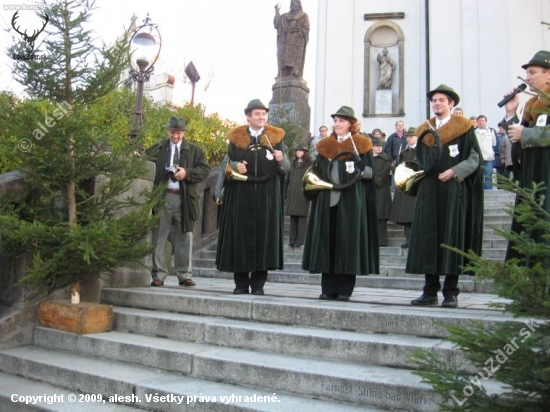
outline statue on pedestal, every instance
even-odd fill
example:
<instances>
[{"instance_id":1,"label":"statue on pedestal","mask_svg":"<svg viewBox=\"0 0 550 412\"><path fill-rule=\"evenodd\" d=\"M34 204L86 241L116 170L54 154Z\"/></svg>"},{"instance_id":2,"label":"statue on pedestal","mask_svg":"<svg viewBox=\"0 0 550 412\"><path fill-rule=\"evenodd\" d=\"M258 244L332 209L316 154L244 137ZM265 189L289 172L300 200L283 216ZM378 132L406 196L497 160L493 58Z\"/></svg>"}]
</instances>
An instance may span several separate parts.
<instances>
[{"instance_id":1,"label":"statue on pedestal","mask_svg":"<svg viewBox=\"0 0 550 412\"><path fill-rule=\"evenodd\" d=\"M377 61L379 64L379 74L380 72L378 90L392 89L391 88L393 69L395 65L394 61L388 56L388 49L384 48L381 55L379 52L377 55Z\"/></svg>"},{"instance_id":2,"label":"statue on pedestal","mask_svg":"<svg viewBox=\"0 0 550 412\"><path fill-rule=\"evenodd\" d=\"M277 42L278 78L298 77L302 78L303 74L306 47L309 39L309 30L310 28L308 15L302 10L301 0L291 0L290 8L290 12L279 15L280 7L278 3L275 7L274 27L277 31Z\"/></svg>"}]
</instances>

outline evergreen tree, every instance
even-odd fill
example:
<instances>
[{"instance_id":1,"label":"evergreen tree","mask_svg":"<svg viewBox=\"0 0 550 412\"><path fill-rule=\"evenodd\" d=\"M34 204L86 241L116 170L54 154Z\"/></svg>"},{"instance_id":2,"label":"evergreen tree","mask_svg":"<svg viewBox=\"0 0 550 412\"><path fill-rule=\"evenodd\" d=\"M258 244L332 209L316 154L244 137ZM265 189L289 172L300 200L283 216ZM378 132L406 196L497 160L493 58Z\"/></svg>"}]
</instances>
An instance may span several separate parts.
<instances>
[{"instance_id":1,"label":"evergreen tree","mask_svg":"<svg viewBox=\"0 0 550 412\"><path fill-rule=\"evenodd\" d=\"M466 254L452 248L457 253L463 253L471 262L468 267L479 279L490 279L498 296L509 299L509 302L493 305L522 319L489 325L477 321L466 327L448 327L450 341L457 345L463 354L468 368L464 364L452 363L427 351L416 351L411 359L420 368L416 373L438 393L442 396L441 410L490 411L547 411L550 400L550 264L550 216L542 205L544 183L528 188L522 188L515 182L499 175L499 187L517 193L521 200L515 208L508 210L509 214L521 222L525 230L522 234L496 228L497 233L506 239L525 257L504 262L484 259L470 252ZM533 229L545 234L538 242L528 236Z\"/></svg>"},{"instance_id":2,"label":"evergreen tree","mask_svg":"<svg viewBox=\"0 0 550 412\"><path fill-rule=\"evenodd\" d=\"M146 162L135 155L142 144L140 137L131 141L121 139L119 125L98 121L104 100L117 86L121 71L128 66L128 35L114 45L97 47L93 42L93 33L86 28L95 3L84 0L59 0L40 11L50 16L41 48L46 58L41 60L14 62L14 77L27 87L30 100L14 102L15 106L7 113L0 114L5 134L0 143L0 158L9 157L10 170L23 170L29 193L22 202L15 203L3 198L0 207L0 230L3 252L15 256L25 253L32 255L32 262L24 281L58 287L95 277L118 266L123 262L139 260L150 251L150 246L143 241L155 223L150 212L160 197L158 193L141 192L135 197L126 195L132 183L146 171ZM11 57L26 46L22 42L7 50Z\"/></svg>"}]
</instances>

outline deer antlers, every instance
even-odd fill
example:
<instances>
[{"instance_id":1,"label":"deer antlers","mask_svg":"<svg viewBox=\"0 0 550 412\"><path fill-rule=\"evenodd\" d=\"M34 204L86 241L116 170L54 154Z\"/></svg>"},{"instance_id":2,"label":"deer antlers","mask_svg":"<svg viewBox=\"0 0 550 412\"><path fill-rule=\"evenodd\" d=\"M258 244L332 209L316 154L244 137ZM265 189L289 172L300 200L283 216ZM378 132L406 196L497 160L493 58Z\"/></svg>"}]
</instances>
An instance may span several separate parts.
<instances>
[{"instance_id":1,"label":"deer antlers","mask_svg":"<svg viewBox=\"0 0 550 412\"><path fill-rule=\"evenodd\" d=\"M11 24L15 31L21 35L23 40L27 43L27 47L30 51L34 50L34 45L35 41L38 36L44 29L49 20L49 16L46 14L44 14L44 21L43 25L39 30L35 29L30 37L27 33L27 29L23 32L19 31L20 26L18 27L15 26L17 18L19 17L17 10L12 17Z\"/></svg>"}]
</instances>

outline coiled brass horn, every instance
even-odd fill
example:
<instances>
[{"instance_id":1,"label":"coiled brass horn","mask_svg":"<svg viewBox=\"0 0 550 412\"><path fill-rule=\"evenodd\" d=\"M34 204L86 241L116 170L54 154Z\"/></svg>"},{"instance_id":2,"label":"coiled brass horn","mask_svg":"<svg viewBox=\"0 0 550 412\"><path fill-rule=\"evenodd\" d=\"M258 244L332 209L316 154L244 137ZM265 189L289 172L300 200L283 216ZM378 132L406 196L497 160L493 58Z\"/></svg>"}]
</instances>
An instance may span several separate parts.
<instances>
[{"instance_id":1,"label":"coiled brass horn","mask_svg":"<svg viewBox=\"0 0 550 412\"><path fill-rule=\"evenodd\" d=\"M416 160L412 162L402 162L395 168L394 175L394 180L397 188L406 195L412 196L416 196L420 182L425 176L433 172L437 167L441 157L442 147L440 137L428 122L430 128L425 130L419 137L415 151L415 155L417 159L423 159L423 150L430 150L434 149L425 145L421 145L422 140L426 135L430 134L434 135L435 145L435 158L430 167L426 167L423 171Z\"/></svg>"},{"instance_id":2,"label":"coiled brass horn","mask_svg":"<svg viewBox=\"0 0 550 412\"><path fill-rule=\"evenodd\" d=\"M394 178L396 186L400 191L407 195L412 196L416 196L416 190L414 190L417 186L419 182L425 175L425 170L418 170L419 168L417 164L413 162L401 162L395 169L394 174Z\"/></svg>"},{"instance_id":3,"label":"coiled brass horn","mask_svg":"<svg viewBox=\"0 0 550 412\"><path fill-rule=\"evenodd\" d=\"M330 176L333 163L336 159L345 155L353 155L355 164L355 174L353 179L343 184L330 183L323 180L317 175L317 171L314 166L309 167L306 171L302 180L302 188L304 196L309 200L314 200L320 190L335 190L342 191L352 186L360 177L364 169L364 164L362 159L352 151L345 151L337 154L331 159L328 170L328 175Z\"/></svg>"},{"instance_id":4,"label":"coiled brass horn","mask_svg":"<svg viewBox=\"0 0 550 412\"><path fill-rule=\"evenodd\" d=\"M306 171L303 177L302 182L302 188L304 196L309 200L313 200L316 196L319 190L332 190L334 185L323 180L318 177L314 166L310 166Z\"/></svg>"},{"instance_id":5,"label":"coiled brass horn","mask_svg":"<svg viewBox=\"0 0 550 412\"><path fill-rule=\"evenodd\" d=\"M248 176L242 174L233 170L230 165L227 165L225 171L225 177L230 180L240 181L244 182L248 181Z\"/></svg>"}]
</instances>

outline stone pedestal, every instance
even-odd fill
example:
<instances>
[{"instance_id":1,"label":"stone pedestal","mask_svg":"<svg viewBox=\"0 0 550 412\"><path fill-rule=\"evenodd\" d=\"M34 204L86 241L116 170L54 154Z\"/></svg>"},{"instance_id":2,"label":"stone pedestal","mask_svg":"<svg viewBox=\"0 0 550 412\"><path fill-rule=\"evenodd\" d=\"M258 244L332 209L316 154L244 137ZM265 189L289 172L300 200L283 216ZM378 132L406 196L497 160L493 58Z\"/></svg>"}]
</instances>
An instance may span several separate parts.
<instances>
[{"instance_id":1,"label":"stone pedestal","mask_svg":"<svg viewBox=\"0 0 550 412\"><path fill-rule=\"evenodd\" d=\"M375 114L392 114L392 90L376 90L375 95Z\"/></svg>"},{"instance_id":2,"label":"stone pedestal","mask_svg":"<svg viewBox=\"0 0 550 412\"><path fill-rule=\"evenodd\" d=\"M107 332L112 330L114 322L114 314L112 306L103 304L84 302L77 304L72 304L70 300L58 300L54 301L45 301L41 302L38 308L38 318L43 326L78 334L86 334Z\"/></svg>"},{"instance_id":3,"label":"stone pedestal","mask_svg":"<svg viewBox=\"0 0 550 412\"><path fill-rule=\"evenodd\" d=\"M273 96L269 104L269 124L282 125L288 121L296 122L303 130L302 136L297 140L308 141L310 134L309 130L310 124L311 110L308 102L309 96L309 89L306 82L301 78L289 78L287 79L278 79L272 88L273 92Z\"/></svg>"}]
</instances>

